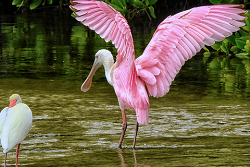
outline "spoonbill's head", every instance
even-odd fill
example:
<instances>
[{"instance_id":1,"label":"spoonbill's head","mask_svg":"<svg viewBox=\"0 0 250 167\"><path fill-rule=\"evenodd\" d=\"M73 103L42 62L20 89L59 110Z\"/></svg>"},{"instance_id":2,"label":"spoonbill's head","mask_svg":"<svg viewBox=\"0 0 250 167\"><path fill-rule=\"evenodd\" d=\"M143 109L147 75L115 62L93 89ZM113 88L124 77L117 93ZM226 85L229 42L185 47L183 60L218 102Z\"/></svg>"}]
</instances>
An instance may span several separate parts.
<instances>
[{"instance_id":1,"label":"spoonbill's head","mask_svg":"<svg viewBox=\"0 0 250 167\"><path fill-rule=\"evenodd\" d=\"M108 81L111 85L111 78L110 73L111 69L114 64L114 60L112 55L111 52L105 49L100 49L95 55L95 59L91 70L88 76L82 85L81 88L82 91L85 92L89 90L91 86L92 80L93 77L98 68L102 65L104 66L105 70L105 74Z\"/></svg>"},{"instance_id":2,"label":"spoonbill's head","mask_svg":"<svg viewBox=\"0 0 250 167\"><path fill-rule=\"evenodd\" d=\"M10 103L9 108L14 107L16 104L21 103L22 103L22 101L19 95L18 94L15 94L11 95L9 99Z\"/></svg>"}]
</instances>

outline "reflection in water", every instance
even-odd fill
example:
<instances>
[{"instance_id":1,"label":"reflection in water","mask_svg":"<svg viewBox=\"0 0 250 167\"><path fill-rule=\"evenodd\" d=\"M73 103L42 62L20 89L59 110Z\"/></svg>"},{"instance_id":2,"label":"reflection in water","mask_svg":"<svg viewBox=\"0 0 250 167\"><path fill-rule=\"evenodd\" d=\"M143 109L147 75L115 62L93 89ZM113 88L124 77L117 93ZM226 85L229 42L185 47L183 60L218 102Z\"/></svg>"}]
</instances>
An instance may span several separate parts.
<instances>
[{"instance_id":1,"label":"reflection in water","mask_svg":"<svg viewBox=\"0 0 250 167\"><path fill-rule=\"evenodd\" d=\"M94 77L91 89L86 93L80 92L80 87L91 68L95 52L102 48L109 49L115 56L116 50L111 43L107 43L91 31L70 17L71 10L63 11L62 16L55 14L40 13L38 18L37 14L31 15L1 16L0 65L0 108L4 108L8 103L7 97L14 93L20 94L23 100L32 109L34 118L32 129L22 145L19 161L20 165L31 166L202 166L247 166L249 162L249 144L250 126L249 109L250 75L249 71L250 60L213 56L206 58L199 54L186 63L174 81L168 94L161 98L150 98L150 106L149 125L139 127L136 150L131 150L131 144L133 140L136 117L133 110L126 111L128 126L122 150L116 148L121 132L121 114L113 88L106 81L103 69L99 69ZM138 26L133 26L132 31L135 43L136 56L140 55L154 32L154 27L147 29ZM9 152L8 164L15 164L15 152ZM4 155L1 151L0 156L1 163L4 163Z\"/></svg>"},{"instance_id":2,"label":"reflection in water","mask_svg":"<svg viewBox=\"0 0 250 167\"><path fill-rule=\"evenodd\" d=\"M121 160L121 165L119 166L125 167L130 166L132 165L127 165L124 158L123 153L124 155L123 150L124 149L118 149L118 153ZM134 165L132 166L137 167L142 166L146 167L150 167L150 166L143 164L141 164L137 163L136 155L136 151L134 148L131 153L131 150L130 153L133 154L134 161Z\"/></svg>"},{"instance_id":3,"label":"reflection in water","mask_svg":"<svg viewBox=\"0 0 250 167\"><path fill-rule=\"evenodd\" d=\"M123 167L127 167L127 163L126 165L124 158L122 154L122 149L118 149L119 156L121 160L121 166Z\"/></svg>"}]
</instances>

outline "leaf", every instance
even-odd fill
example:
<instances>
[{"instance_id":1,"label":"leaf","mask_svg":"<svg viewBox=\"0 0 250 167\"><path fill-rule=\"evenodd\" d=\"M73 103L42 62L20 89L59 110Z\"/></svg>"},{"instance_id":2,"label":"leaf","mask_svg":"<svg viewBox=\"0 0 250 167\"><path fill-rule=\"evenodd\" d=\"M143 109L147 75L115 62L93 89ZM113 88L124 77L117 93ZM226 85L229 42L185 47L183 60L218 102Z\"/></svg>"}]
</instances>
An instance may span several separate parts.
<instances>
[{"instance_id":1,"label":"leaf","mask_svg":"<svg viewBox=\"0 0 250 167\"><path fill-rule=\"evenodd\" d=\"M149 6L149 0L145 0L146 6Z\"/></svg>"},{"instance_id":2,"label":"leaf","mask_svg":"<svg viewBox=\"0 0 250 167\"><path fill-rule=\"evenodd\" d=\"M219 1L217 0L209 0L212 4L217 5L215 4L219 4Z\"/></svg>"},{"instance_id":3,"label":"leaf","mask_svg":"<svg viewBox=\"0 0 250 167\"><path fill-rule=\"evenodd\" d=\"M158 0L147 0L149 1L149 5L147 6L151 5L154 5Z\"/></svg>"},{"instance_id":4,"label":"leaf","mask_svg":"<svg viewBox=\"0 0 250 167\"><path fill-rule=\"evenodd\" d=\"M246 35L242 36L241 38L238 38L244 41L246 41L250 39L250 37L248 36L244 36Z\"/></svg>"},{"instance_id":5,"label":"leaf","mask_svg":"<svg viewBox=\"0 0 250 167\"><path fill-rule=\"evenodd\" d=\"M240 49L236 46L232 46L230 50L230 51L235 52L239 50Z\"/></svg>"},{"instance_id":6,"label":"leaf","mask_svg":"<svg viewBox=\"0 0 250 167\"><path fill-rule=\"evenodd\" d=\"M246 42L240 39L236 39L235 42L236 40L236 45L241 49L243 49L246 43Z\"/></svg>"},{"instance_id":7,"label":"leaf","mask_svg":"<svg viewBox=\"0 0 250 167\"><path fill-rule=\"evenodd\" d=\"M19 5L17 6L21 5L22 1L23 0L13 0L12 3L12 5Z\"/></svg>"},{"instance_id":8,"label":"leaf","mask_svg":"<svg viewBox=\"0 0 250 167\"><path fill-rule=\"evenodd\" d=\"M247 40L246 43L246 45L250 46L250 40Z\"/></svg>"},{"instance_id":9,"label":"leaf","mask_svg":"<svg viewBox=\"0 0 250 167\"><path fill-rule=\"evenodd\" d=\"M234 0L221 0L220 3L223 4L230 4L234 2Z\"/></svg>"},{"instance_id":10,"label":"leaf","mask_svg":"<svg viewBox=\"0 0 250 167\"><path fill-rule=\"evenodd\" d=\"M247 26L248 26L249 28L250 24L249 20L247 20L245 21ZM249 15L249 17L250 17L250 16ZM248 17L248 19L249 19L249 18Z\"/></svg>"},{"instance_id":11,"label":"leaf","mask_svg":"<svg viewBox=\"0 0 250 167\"><path fill-rule=\"evenodd\" d=\"M204 52L203 56L204 54L204 58L205 56L206 58L210 57L211 53L209 52Z\"/></svg>"},{"instance_id":12,"label":"leaf","mask_svg":"<svg viewBox=\"0 0 250 167\"><path fill-rule=\"evenodd\" d=\"M241 0L235 0L231 3L236 4L240 4L241 2Z\"/></svg>"},{"instance_id":13,"label":"leaf","mask_svg":"<svg viewBox=\"0 0 250 167\"><path fill-rule=\"evenodd\" d=\"M225 39L222 43L221 49L226 53L229 53L228 44L228 40Z\"/></svg>"},{"instance_id":14,"label":"leaf","mask_svg":"<svg viewBox=\"0 0 250 167\"><path fill-rule=\"evenodd\" d=\"M34 1L30 4L30 8L31 10L36 8L37 7L41 4L42 0L32 0Z\"/></svg>"},{"instance_id":15,"label":"leaf","mask_svg":"<svg viewBox=\"0 0 250 167\"><path fill-rule=\"evenodd\" d=\"M250 54L250 41L248 39L246 42L246 46L245 44L244 49L241 50L248 52L246 53Z\"/></svg>"},{"instance_id":16,"label":"leaf","mask_svg":"<svg viewBox=\"0 0 250 167\"><path fill-rule=\"evenodd\" d=\"M47 0L47 2L50 6L53 2L53 0Z\"/></svg>"},{"instance_id":17,"label":"leaf","mask_svg":"<svg viewBox=\"0 0 250 167\"><path fill-rule=\"evenodd\" d=\"M246 53L241 53L234 55L239 58L250 58L246 55L249 55Z\"/></svg>"},{"instance_id":18,"label":"leaf","mask_svg":"<svg viewBox=\"0 0 250 167\"><path fill-rule=\"evenodd\" d=\"M113 8L119 12L124 16L125 16L127 9L120 8L120 7L114 4L110 4Z\"/></svg>"},{"instance_id":19,"label":"leaf","mask_svg":"<svg viewBox=\"0 0 250 167\"><path fill-rule=\"evenodd\" d=\"M76 14L75 16L73 12L71 15L71 17L76 18Z\"/></svg>"},{"instance_id":20,"label":"leaf","mask_svg":"<svg viewBox=\"0 0 250 167\"><path fill-rule=\"evenodd\" d=\"M114 4L121 8L122 9L126 8L127 6L126 1L124 0L114 0Z\"/></svg>"},{"instance_id":21,"label":"leaf","mask_svg":"<svg viewBox=\"0 0 250 167\"><path fill-rule=\"evenodd\" d=\"M142 11L146 10L146 8L143 8L139 10L136 12L138 13Z\"/></svg>"},{"instance_id":22,"label":"leaf","mask_svg":"<svg viewBox=\"0 0 250 167\"><path fill-rule=\"evenodd\" d=\"M243 26L242 28L247 31L250 31L250 26Z\"/></svg>"},{"instance_id":23,"label":"leaf","mask_svg":"<svg viewBox=\"0 0 250 167\"><path fill-rule=\"evenodd\" d=\"M226 38L228 41L229 42L233 45L236 45L235 38L235 37L236 36L232 35Z\"/></svg>"},{"instance_id":24,"label":"leaf","mask_svg":"<svg viewBox=\"0 0 250 167\"><path fill-rule=\"evenodd\" d=\"M213 49L218 51L220 48L220 46L223 44L220 42L215 42L215 44L211 46Z\"/></svg>"},{"instance_id":25,"label":"leaf","mask_svg":"<svg viewBox=\"0 0 250 167\"><path fill-rule=\"evenodd\" d=\"M209 0L212 4L216 5L217 4L230 4L234 2L234 0Z\"/></svg>"},{"instance_id":26,"label":"leaf","mask_svg":"<svg viewBox=\"0 0 250 167\"><path fill-rule=\"evenodd\" d=\"M153 6L149 6L148 8L149 8L150 13L153 18L156 18L154 11L154 10Z\"/></svg>"},{"instance_id":27,"label":"leaf","mask_svg":"<svg viewBox=\"0 0 250 167\"><path fill-rule=\"evenodd\" d=\"M242 50L246 52L246 54L247 52L249 56L250 52L250 46L245 46L244 50L243 48Z\"/></svg>"},{"instance_id":28,"label":"leaf","mask_svg":"<svg viewBox=\"0 0 250 167\"><path fill-rule=\"evenodd\" d=\"M240 38L240 36L238 32L235 33L235 38Z\"/></svg>"},{"instance_id":29,"label":"leaf","mask_svg":"<svg viewBox=\"0 0 250 167\"><path fill-rule=\"evenodd\" d=\"M247 17L247 21L249 21L250 23L250 10L248 8L248 13L247 13L243 15Z\"/></svg>"},{"instance_id":30,"label":"leaf","mask_svg":"<svg viewBox=\"0 0 250 167\"><path fill-rule=\"evenodd\" d=\"M250 38L250 34L241 29L239 31L242 36L249 36Z\"/></svg>"},{"instance_id":31,"label":"leaf","mask_svg":"<svg viewBox=\"0 0 250 167\"><path fill-rule=\"evenodd\" d=\"M142 3L140 0L129 0L128 3L133 6L136 7L144 7L143 1Z\"/></svg>"}]
</instances>

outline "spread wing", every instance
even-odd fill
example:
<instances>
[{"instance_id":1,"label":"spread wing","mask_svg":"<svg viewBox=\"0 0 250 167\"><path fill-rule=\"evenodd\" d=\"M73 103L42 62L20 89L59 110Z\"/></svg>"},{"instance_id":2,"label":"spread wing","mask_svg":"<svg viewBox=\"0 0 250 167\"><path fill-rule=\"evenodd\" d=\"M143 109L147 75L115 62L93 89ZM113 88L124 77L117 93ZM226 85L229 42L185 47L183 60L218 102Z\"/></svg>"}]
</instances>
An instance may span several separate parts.
<instances>
[{"instance_id":1,"label":"spread wing","mask_svg":"<svg viewBox=\"0 0 250 167\"><path fill-rule=\"evenodd\" d=\"M232 35L232 32L238 31L240 27L245 25L244 23L237 21L246 19L247 18L241 15L248 12L242 9L244 5L213 5L211 6L206 6L194 8L168 17L159 25L150 42L142 55L135 60L136 67L138 75L142 80L144 80L150 96L161 97L167 93L172 82L184 63L198 52L206 45L210 46L214 44L215 41L221 41L226 37Z\"/></svg>"},{"instance_id":2,"label":"spread wing","mask_svg":"<svg viewBox=\"0 0 250 167\"><path fill-rule=\"evenodd\" d=\"M101 1L87 0L70 0L71 4L70 8L75 12L73 13L77 16L76 19L96 32L102 38L107 42L111 40L117 49L118 53L117 59L118 61L124 59L124 57L118 57L121 56L127 56L130 60L130 62L134 62L134 48L132 36L129 25L124 17L117 11L109 5Z\"/></svg>"}]
</instances>

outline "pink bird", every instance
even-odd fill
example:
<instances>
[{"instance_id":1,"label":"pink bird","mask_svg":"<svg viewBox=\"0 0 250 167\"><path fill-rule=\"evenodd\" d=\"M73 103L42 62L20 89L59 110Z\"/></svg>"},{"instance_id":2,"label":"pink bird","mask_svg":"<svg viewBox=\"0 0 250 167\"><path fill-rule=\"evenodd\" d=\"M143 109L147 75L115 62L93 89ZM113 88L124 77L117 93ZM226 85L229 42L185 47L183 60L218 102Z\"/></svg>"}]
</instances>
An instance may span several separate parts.
<instances>
[{"instance_id":1,"label":"pink bird","mask_svg":"<svg viewBox=\"0 0 250 167\"><path fill-rule=\"evenodd\" d=\"M206 45L211 46L217 41L221 41L235 32L241 27L245 25L241 20L247 19L242 15L248 12L242 9L245 5L219 5L205 6L193 8L168 17L158 26L150 42L141 56L135 59L133 40L130 28L126 20L120 13L110 6L102 1L86 0L71 0L71 8L76 16L76 19L93 30L98 34L107 42L111 40L117 49L116 63L114 63L113 57L110 51L104 49L100 50L96 53L94 63L89 75L81 87L81 91L87 92L91 86L92 78L97 69L102 65L104 66L106 78L109 84L113 86L117 96L122 115L123 123L122 133L120 139L118 147L121 148L123 139L127 126L125 112L125 108L130 108L135 110L137 118L133 146L135 149L136 138L139 124L148 124L149 104L149 100L148 96L161 97L165 95L168 91L172 82L184 63L198 52Z\"/></svg>"}]
</instances>

